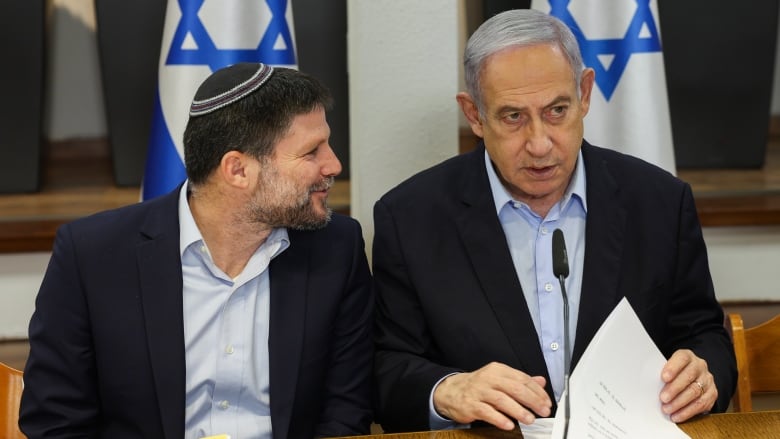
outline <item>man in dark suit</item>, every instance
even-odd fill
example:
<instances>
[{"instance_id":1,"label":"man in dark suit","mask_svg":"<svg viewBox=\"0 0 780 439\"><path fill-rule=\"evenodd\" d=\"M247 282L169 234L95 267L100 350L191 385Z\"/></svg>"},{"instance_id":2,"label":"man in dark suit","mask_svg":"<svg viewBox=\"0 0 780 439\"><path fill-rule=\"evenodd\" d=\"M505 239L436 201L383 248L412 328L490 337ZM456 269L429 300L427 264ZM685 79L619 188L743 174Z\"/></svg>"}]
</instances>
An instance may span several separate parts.
<instances>
[{"instance_id":1,"label":"man in dark suit","mask_svg":"<svg viewBox=\"0 0 780 439\"><path fill-rule=\"evenodd\" d=\"M373 295L360 227L354 219L331 213L326 203L328 191L341 167L328 142L330 132L324 115L331 96L319 82L302 72L243 62L213 73L200 87L191 108L184 143L188 179L178 190L153 200L85 218L60 227L30 325L30 351L20 412L20 428L30 438L85 437L118 438L197 438L225 433L234 438L307 438L368 433L371 420L370 377L372 358Z\"/></svg>"},{"instance_id":2,"label":"man in dark suit","mask_svg":"<svg viewBox=\"0 0 780 439\"><path fill-rule=\"evenodd\" d=\"M378 421L388 430L418 430L444 428L481 421L504 429L552 415L563 388L565 350L571 350L573 368L603 321L623 297L627 298L655 343L668 359L660 376L665 384L657 402L673 421L681 422L703 412L725 410L735 385L736 373L733 352L713 290L702 233L689 186L663 170L635 158L587 144L583 139L583 120L588 111L595 71L584 68L575 37L561 21L538 11L518 10L501 13L485 22L468 41L464 61L467 92L456 97L474 133L483 139L476 150L431 167L397 186L376 202L373 265L377 302L375 377L378 390ZM566 237L571 274L566 280L571 312L570 327L564 328L560 287L552 269L551 235L560 228ZM564 331L569 331L574 346L563 346Z\"/></svg>"}]
</instances>

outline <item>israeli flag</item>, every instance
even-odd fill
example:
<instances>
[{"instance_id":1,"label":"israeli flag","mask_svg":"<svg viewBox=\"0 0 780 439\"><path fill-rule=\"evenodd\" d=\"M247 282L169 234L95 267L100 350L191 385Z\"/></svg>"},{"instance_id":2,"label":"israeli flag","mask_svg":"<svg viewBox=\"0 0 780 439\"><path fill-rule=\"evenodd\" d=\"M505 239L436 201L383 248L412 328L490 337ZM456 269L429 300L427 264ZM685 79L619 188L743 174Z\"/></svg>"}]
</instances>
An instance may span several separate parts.
<instances>
[{"instance_id":1,"label":"israeli flag","mask_svg":"<svg viewBox=\"0 0 780 439\"><path fill-rule=\"evenodd\" d=\"M190 104L199 85L215 70L239 62L262 62L270 65L297 68L291 0L168 0L162 41L158 75L158 90L154 103L153 118L142 190L142 199L147 200L171 191L186 178L183 149L183 134L188 118Z\"/></svg>"},{"instance_id":2,"label":"israeli flag","mask_svg":"<svg viewBox=\"0 0 780 439\"><path fill-rule=\"evenodd\" d=\"M675 175L676 170L660 31L657 0L532 0L531 7L554 15L567 24L578 39L585 65L595 70L595 84L589 112L585 120L585 138L591 143L621 151L655 164Z\"/></svg>"}]
</instances>

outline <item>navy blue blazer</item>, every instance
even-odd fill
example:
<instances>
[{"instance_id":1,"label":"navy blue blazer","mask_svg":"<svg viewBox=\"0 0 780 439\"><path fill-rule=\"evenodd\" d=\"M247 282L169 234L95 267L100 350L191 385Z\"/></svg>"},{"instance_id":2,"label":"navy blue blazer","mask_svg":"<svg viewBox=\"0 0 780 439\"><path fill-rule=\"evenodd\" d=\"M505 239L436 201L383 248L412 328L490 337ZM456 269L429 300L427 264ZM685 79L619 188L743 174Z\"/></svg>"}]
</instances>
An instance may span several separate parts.
<instances>
[{"instance_id":1,"label":"navy blue blazer","mask_svg":"<svg viewBox=\"0 0 780 439\"><path fill-rule=\"evenodd\" d=\"M528 373L547 377L547 391L554 402L544 359L493 201L484 162L484 145L474 151L453 158L413 176L390 191L375 204L374 215L373 270L377 303L375 377L377 389L378 421L388 430L423 430L428 428L428 398L434 383L450 372L475 370L494 360ZM641 160L582 142L582 150L586 172L588 205L581 301L572 360L573 368L602 322L625 295L654 341L667 358L677 349L688 348L707 361L720 392L715 411L726 410L736 382L736 367L731 343L723 324L723 313L715 297L702 234L690 187L670 174Z\"/></svg>"},{"instance_id":2,"label":"navy blue blazer","mask_svg":"<svg viewBox=\"0 0 780 439\"><path fill-rule=\"evenodd\" d=\"M30 355L24 371L25 384L20 411L20 428L29 438L86 437L115 438L158 438L181 439L184 435L185 407L185 365L181 263L179 249L178 190L155 200L105 212L63 226L58 230L50 263L36 300L36 308L30 323ZM272 261L270 268L271 291L270 332L269 336L271 412L274 439L367 434L371 420L370 379L372 356L373 292L359 224L351 218L335 214L330 225L319 231L289 231L291 246Z\"/></svg>"}]
</instances>

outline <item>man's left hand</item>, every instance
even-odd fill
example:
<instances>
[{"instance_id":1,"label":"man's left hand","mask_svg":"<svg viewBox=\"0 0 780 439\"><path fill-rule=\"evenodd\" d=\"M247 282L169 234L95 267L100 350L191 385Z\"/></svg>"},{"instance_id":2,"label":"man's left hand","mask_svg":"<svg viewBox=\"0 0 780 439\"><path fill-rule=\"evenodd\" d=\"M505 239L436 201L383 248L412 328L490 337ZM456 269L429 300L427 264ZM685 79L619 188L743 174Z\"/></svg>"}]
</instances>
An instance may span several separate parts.
<instances>
[{"instance_id":1,"label":"man's left hand","mask_svg":"<svg viewBox=\"0 0 780 439\"><path fill-rule=\"evenodd\" d=\"M709 371L706 361L696 356L691 350L682 349L675 352L662 369L661 379L666 383L660 394L663 412L670 415L672 421L676 423L684 422L694 416L711 410L718 397L718 392L714 382L714 377Z\"/></svg>"}]
</instances>

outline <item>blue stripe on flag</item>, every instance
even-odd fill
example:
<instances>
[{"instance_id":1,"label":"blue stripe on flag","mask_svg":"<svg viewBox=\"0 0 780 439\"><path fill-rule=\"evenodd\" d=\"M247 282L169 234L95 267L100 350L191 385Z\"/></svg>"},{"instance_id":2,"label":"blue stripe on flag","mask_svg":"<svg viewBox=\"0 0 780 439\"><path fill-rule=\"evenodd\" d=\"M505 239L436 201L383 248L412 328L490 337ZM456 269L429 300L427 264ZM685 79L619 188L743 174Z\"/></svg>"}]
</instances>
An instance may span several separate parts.
<instances>
[{"instance_id":1,"label":"blue stripe on flag","mask_svg":"<svg viewBox=\"0 0 780 439\"><path fill-rule=\"evenodd\" d=\"M185 167L177 151L165 122L161 105L159 92L155 95L154 114L151 130L151 140L147 156L143 185L142 199L147 200L169 192L185 180L186 176Z\"/></svg>"}]
</instances>

